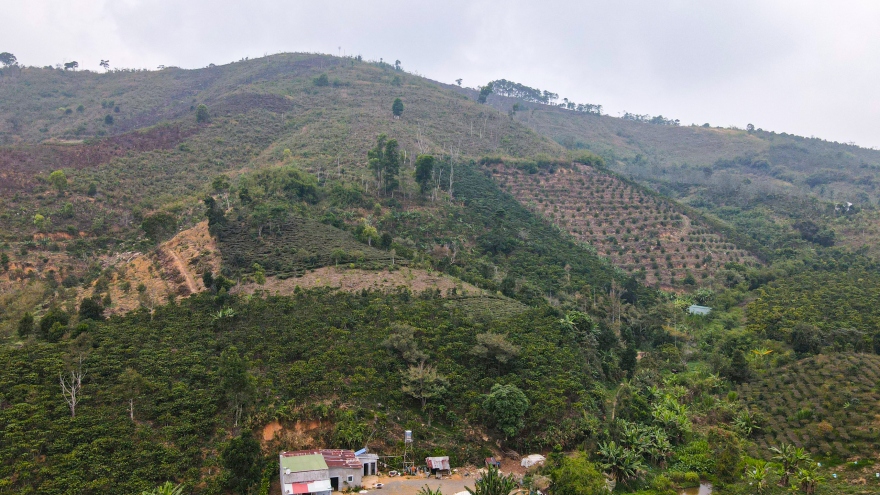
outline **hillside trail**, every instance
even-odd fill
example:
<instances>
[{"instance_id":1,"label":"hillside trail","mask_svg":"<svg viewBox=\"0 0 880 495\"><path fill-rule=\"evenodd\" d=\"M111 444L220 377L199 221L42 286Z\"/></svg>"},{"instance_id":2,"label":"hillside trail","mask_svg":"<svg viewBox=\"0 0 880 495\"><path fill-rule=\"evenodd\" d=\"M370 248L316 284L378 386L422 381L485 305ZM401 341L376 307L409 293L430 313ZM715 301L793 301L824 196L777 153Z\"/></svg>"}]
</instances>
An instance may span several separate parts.
<instances>
[{"instance_id":1,"label":"hillside trail","mask_svg":"<svg viewBox=\"0 0 880 495\"><path fill-rule=\"evenodd\" d=\"M188 271L185 265L176 252L172 249L166 248L167 252L171 255L179 272L185 277L186 283L191 294L199 292L197 287L194 281Z\"/></svg>"}]
</instances>

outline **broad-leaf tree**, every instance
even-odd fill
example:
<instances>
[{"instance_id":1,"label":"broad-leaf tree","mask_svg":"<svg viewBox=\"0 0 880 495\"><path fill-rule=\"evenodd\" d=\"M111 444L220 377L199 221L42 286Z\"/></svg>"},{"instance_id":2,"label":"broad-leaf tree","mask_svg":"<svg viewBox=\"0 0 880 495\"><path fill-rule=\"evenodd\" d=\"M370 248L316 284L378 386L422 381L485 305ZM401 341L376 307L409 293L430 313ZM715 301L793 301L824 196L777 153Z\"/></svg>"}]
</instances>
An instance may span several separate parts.
<instances>
[{"instance_id":1,"label":"broad-leaf tree","mask_svg":"<svg viewBox=\"0 0 880 495\"><path fill-rule=\"evenodd\" d=\"M811 459L802 448L798 448L793 445L784 443L777 447L773 447L769 449L774 453L772 459L781 465L779 486L788 486L790 483L790 478L797 473L801 466Z\"/></svg>"},{"instance_id":2,"label":"broad-leaf tree","mask_svg":"<svg viewBox=\"0 0 880 495\"><path fill-rule=\"evenodd\" d=\"M415 182L419 185L421 193L424 194L430 190L434 171L435 159L433 155L421 154L416 158L415 167Z\"/></svg>"},{"instance_id":3,"label":"broad-leaf tree","mask_svg":"<svg viewBox=\"0 0 880 495\"><path fill-rule=\"evenodd\" d=\"M61 170L56 170L49 174L49 182L56 188L59 193L63 193L66 189L68 185L68 180L66 174Z\"/></svg>"},{"instance_id":4,"label":"broad-leaf tree","mask_svg":"<svg viewBox=\"0 0 880 495\"><path fill-rule=\"evenodd\" d=\"M253 390L252 380L248 372L248 366L246 360L239 355L238 350L235 346L230 346L221 353L220 360L220 376L223 388L226 392L227 402L233 410L234 422L234 427L238 427L244 409L250 400Z\"/></svg>"},{"instance_id":5,"label":"broad-leaf tree","mask_svg":"<svg viewBox=\"0 0 880 495\"><path fill-rule=\"evenodd\" d=\"M597 454L600 460L600 465L617 483L627 483L634 479L642 476L646 471L646 467L640 455L631 449L627 449L613 441L605 443L600 443Z\"/></svg>"},{"instance_id":6,"label":"broad-leaf tree","mask_svg":"<svg viewBox=\"0 0 880 495\"><path fill-rule=\"evenodd\" d=\"M489 394L485 395L482 404L483 408L488 414L498 429L508 438L515 436L525 425L524 419L531 402L519 388L512 384L508 385L494 384Z\"/></svg>"},{"instance_id":7,"label":"broad-leaf tree","mask_svg":"<svg viewBox=\"0 0 880 495\"><path fill-rule=\"evenodd\" d=\"M394 117L399 118L402 114L404 110L404 104L400 98L396 98L392 105L392 110Z\"/></svg>"},{"instance_id":8,"label":"broad-leaf tree","mask_svg":"<svg viewBox=\"0 0 880 495\"><path fill-rule=\"evenodd\" d=\"M0 63L5 67L13 66L17 64L17 60L16 56L9 52L2 52L0 55Z\"/></svg>"},{"instance_id":9,"label":"broad-leaf tree","mask_svg":"<svg viewBox=\"0 0 880 495\"><path fill-rule=\"evenodd\" d=\"M559 462L549 473L552 480L553 494L558 495L606 495L608 491L604 476L583 452L578 452L569 457L563 457Z\"/></svg>"}]
</instances>

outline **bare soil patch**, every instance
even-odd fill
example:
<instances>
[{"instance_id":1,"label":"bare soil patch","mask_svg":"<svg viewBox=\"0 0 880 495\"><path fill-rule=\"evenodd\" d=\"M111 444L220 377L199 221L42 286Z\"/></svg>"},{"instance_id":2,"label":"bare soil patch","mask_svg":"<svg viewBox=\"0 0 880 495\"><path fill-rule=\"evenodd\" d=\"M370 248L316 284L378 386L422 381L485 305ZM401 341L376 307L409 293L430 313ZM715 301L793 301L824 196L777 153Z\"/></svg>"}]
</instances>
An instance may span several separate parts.
<instances>
[{"instance_id":1,"label":"bare soil patch","mask_svg":"<svg viewBox=\"0 0 880 495\"><path fill-rule=\"evenodd\" d=\"M142 152L159 149L171 149L198 130L196 129L183 129L176 125L159 126L143 132L132 132L107 138L93 143L78 143L51 141L43 144L6 146L0 148L0 190L12 190L26 187L32 183L34 174L60 169L79 169L96 166L109 162L112 158L122 156L130 152Z\"/></svg>"},{"instance_id":2,"label":"bare soil patch","mask_svg":"<svg viewBox=\"0 0 880 495\"><path fill-rule=\"evenodd\" d=\"M123 314L136 309L142 305L149 307L166 303L170 295L185 296L205 290L201 277L204 271L219 272L220 260L216 245L207 228L207 221L203 221L192 228L182 231L150 253L119 253L101 260L104 266L113 266L117 268L117 273L109 288L109 292L113 303L107 310L107 314ZM79 292L80 299L91 296L94 292L93 287ZM142 283L145 289L140 292L136 289Z\"/></svg>"}]
</instances>

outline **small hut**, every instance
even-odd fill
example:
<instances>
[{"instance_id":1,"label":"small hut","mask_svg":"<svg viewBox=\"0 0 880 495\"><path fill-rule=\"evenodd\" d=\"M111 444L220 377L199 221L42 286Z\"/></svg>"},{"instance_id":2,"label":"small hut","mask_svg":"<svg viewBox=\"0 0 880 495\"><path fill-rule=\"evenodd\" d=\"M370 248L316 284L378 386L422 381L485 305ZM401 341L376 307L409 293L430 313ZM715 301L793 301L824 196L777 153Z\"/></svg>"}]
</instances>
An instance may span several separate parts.
<instances>
[{"instance_id":1,"label":"small hut","mask_svg":"<svg viewBox=\"0 0 880 495\"><path fill-rule=\"evenodd\" d=\"M436 457L428 457L425 459L427 467L431 474L451 474L451 469L449 460L449 456L438 456Z\"/></svg>"}]
</instances>

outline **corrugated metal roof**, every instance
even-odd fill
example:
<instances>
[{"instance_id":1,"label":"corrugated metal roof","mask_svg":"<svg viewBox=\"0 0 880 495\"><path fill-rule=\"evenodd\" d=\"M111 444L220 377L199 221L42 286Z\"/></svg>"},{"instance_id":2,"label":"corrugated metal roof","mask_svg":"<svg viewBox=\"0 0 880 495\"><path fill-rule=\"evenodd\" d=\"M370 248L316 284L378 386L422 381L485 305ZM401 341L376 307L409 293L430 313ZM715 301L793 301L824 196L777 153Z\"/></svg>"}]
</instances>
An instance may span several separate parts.
<instances>
[{"instance_id":1,"label":"corrugated metal roof","mask_svg":"<svg viewBox=\"0 0 880 495\"><path fill-rule=\"evenodd\" d=\"M426 465L430 469L450 470L450 465L448 456L439 456L437 457L426 457Z\"/></svg>"},{"instance_id":2,"label":"corrugated metal roof","mask_svg":"<svg viewBox=\"0 0 880 495\"><path fill-rule=\"evenodd\" d=\"M315 453L301 452L282 452L280 458L281 467L285 470L289 468L291 472L318 471L328 469L328 465L322 455Z\"/></svg>"},{"instance_id":3,"label":"corrugated metal roof","mask_svg":"<svg viewBox=\"0 0 880 495\"><path fill-rule=\"evenodd\" d=\"M341 468L362 469L362 463L358 460L353 451L340 449L318 449L314 450L307 450L283 453L283 455L294 456L321 456L323 460L326 464L324 469L331 468Z\"/></svg>"}]
</instances>

